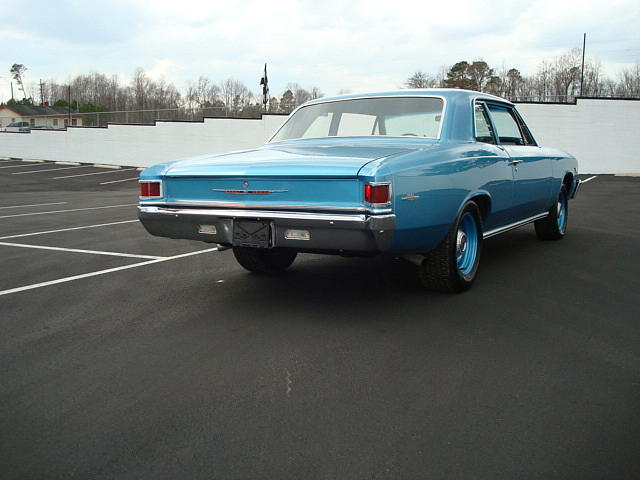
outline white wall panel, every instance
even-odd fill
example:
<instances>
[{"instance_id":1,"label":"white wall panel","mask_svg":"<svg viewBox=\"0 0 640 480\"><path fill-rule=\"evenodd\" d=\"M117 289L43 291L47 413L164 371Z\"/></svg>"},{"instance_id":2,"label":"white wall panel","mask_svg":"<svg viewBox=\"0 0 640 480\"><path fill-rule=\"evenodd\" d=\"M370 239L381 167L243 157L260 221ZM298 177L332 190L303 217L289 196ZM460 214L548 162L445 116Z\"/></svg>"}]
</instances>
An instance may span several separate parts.
<instances>
[{"instance_id":1,"label":"white wall panel","mask_svg":"<svg viewBox=\"0 0 640 480\"><path fill-rule=\"evenodd\" d=\"M138 166L144 167L161 162L189 156L254 148L264 143L284 120L283 116L266 115L259 119L207 119L203 122L159 122L156 126L140 125L111 125L107 128L70 128L66 131L33 131L29 134L0 132L0 156L22 158ZM518 108L540 144L567 150L578 158L582 173L640 173L640 101L624 100L601 100L579 99L576 105L542 104L519 104Z\"/></svg>"}]
</instances>

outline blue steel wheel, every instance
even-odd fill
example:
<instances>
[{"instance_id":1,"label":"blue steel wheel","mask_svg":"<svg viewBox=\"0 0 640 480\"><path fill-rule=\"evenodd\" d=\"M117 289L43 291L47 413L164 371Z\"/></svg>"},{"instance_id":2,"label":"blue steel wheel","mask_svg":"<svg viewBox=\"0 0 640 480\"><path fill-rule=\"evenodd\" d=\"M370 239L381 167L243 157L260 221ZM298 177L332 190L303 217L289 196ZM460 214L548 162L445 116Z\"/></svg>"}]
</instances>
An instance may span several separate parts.
<instances>
[{"instance_id":1,"label":"blue steel wheel","mask_svg":"<svg viewBox=\"0 0 640 480\"><path fill-rule=\"evenodd\" d=\"M535 222L535 230L539 239L544 240L559 240L564 238L566 232L568 219L568 200L565 187L563 185L559 192L556 202L548 211L548 216Z\"/></svg>"},{"instance_id":2,"label":"blue steel wheel","mask_svg":"<svg viewBox=\"0 0 640 480\"><path fill-rule=\"evenodd\" d=\"M567 215L567 203L566 194L565 196L562 190L559 195L556 208L557 210L557 225L560 232L564 233L566 227Z\"/></svg>"},{"instance_id":3,"label":"blue steel wheel","mask_svg":"<svg viewBox=\"0 0 640 480\"><path fill-rule=\"evenodd\" d=\"M463 275L469 275L475 266L478 249L478 230L474 216L470 212L466 212L462 217L458 226L456 238L456 261L459 272Z\"/></svg>"},{"instance_id":4,"label":"blue steel wheel","mask_svg":"<svg viewBox=\"0 0 640 480\"><path fill-rule=\"evenodd\" d=\"M427 253L419 269L420 278L424 286L432 290L450 293L461 292L470 288L476 278L482 249L482 227L480 211L475 202L469 201L464 206L451 229L441 244L433 250Z\"/></svg>"}]
</instances>

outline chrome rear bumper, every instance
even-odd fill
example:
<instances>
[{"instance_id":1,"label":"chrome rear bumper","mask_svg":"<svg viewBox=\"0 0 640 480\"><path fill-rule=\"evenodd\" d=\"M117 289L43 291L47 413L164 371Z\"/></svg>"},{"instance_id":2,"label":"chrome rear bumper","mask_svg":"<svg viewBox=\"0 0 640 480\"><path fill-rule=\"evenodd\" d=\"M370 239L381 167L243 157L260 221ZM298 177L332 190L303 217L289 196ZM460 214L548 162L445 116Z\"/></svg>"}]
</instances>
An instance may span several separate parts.
<instances>
[{"instance_id":1,"label":"chrome rear bumper","mask_svg":"<svg viewBox=\"0 0 640 480\"><path fill-rule=\"evenodd\" d=\"M249 210L205 208L176 208L140 205L138 215L140 220L149 233L164 237L197 240L225 245L233 245L233 228L235 219L246 219L268 221L271 226L271 247L291 248L306 251L334 251L338 253L373 253L387 251L391 248L395 226L396 218L393 214L381 215L318 213L287 211ZM309 232L309 240L285 238L285 231L290 229L305 230Z\"/></svg>"}]
</instances>

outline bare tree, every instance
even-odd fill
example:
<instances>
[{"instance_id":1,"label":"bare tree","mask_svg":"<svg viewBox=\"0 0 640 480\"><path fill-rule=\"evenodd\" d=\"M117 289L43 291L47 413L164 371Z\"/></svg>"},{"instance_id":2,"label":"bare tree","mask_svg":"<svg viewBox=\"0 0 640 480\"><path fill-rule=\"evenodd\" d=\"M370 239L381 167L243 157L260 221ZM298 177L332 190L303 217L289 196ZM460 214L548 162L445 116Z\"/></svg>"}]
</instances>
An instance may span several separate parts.
<instances>
[{"instance_id":1,"label":"bare tree","mask_svg":"<svg viewBox=\"0 0 640 480\"><path fill-rule=\"evenodd\" d=\"M572 101L579 87L580 74L581 52L579 49L572 49L569 53L561 55L555 58L552 63L552 83L554 90L554 94L558 101L567 102Z\"/></svg>"},{"instance_id":2,"label":"bare tree","mask_svg":"<svg viewBox=\"0 0 640 480\"><path fill-rule=\"evenodd\" d=\"M584 82L582 92L582 96L599 96L603 94L603 76L601 72L601 62L597 59L590 59L585 62L584 69Z\"/></svg>"},{"instance_id":3,"label":"bare tree","mask_svg":"<svg viewBox=\"0 0 640 480\"><path fill-rule=\"evenodd\" d=\"M619 74L619 79L618 86L616 90L616 94L621 97L627 97L640 98L640 62L631 67L622 69Z\"/></svg>"},{"instance_id":4,"label":"bare tree","mask_svg":"<svg viewBox=\"0 0 640 480\"><path fill-rule=\"evenodd\" d=\"M423 88L432 88L437 86L437 80L426 73L419 70L415 72L406 80L405 85L406 88L414 89Z\"/></svg>"},{"instance_id":5,"label":"bare tree","mask_svg":"<svg viewBox=\"0 0 640 480\"><path fill-rule=\"evenodd\" d=\"M324 93L317 87L314 87L309 91L311 99L316 99L324 97Z\"/></svg>"},{"instance_id":6,"label":"bare tree","mask_svg":"<svg viewBox=\"0 0 640 480\"><path fill-rule=\"evenodd\" d=\"M229 78L220 83L221 98L225 106L226 106L227 114L233 116L238 115L243 108L250 104L253 96L248 88L241 82L232 78Z\"/></svg>"}]
</instances>

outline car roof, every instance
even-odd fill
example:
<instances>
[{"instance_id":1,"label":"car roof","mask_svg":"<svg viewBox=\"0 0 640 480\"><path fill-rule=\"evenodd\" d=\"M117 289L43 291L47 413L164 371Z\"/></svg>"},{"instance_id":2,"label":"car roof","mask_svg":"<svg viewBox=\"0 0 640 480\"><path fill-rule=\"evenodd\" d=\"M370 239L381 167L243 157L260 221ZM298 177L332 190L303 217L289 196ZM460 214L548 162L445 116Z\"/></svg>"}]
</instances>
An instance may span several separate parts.
<instances>
[{"instance_id":1,"label":"car roof","mask_svg":"<svg viewBox=\"0 0 640 480\"><path fill-rule=\"evenodd\" d=\"M388 91L360 93L356 93L315 99L305 103L304 105L308 105L336 101L353 99L386 97L403 96L420 96L431 97L435 96L444 98L446 100L461 100L465 98L472 99L482 99L498 101L512 105L510 101L500 97L486 93L469 90L444 88L430 88L428 89L404 89Z\"/></svg>"}]
</instances>

